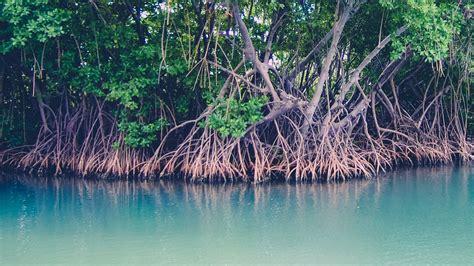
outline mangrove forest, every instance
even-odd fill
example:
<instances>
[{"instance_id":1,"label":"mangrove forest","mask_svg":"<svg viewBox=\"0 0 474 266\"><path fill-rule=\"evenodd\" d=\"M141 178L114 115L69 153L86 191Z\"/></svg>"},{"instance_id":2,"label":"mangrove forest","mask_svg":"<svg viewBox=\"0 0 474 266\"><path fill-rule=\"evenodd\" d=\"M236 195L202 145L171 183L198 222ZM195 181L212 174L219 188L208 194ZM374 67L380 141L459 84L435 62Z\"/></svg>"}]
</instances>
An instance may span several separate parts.
<instances>
[{"instance_id":1,"label":"mangrove forest","mask_svg":"<svg viewBox=\"0 0 474 266\"><path fill-rule=\"evenodd\" d=\"M474 3L462 0L106 0L1 0L0 5L0 163L3 168L55 174L73 173L79 176L157 178L168 176L196 180L239 180L258 182L275 179L321 181L340 181L355 177L370 177L403 165L469 164L474 158L474 132L472 24Z\"/></svg>"}]
</instances>

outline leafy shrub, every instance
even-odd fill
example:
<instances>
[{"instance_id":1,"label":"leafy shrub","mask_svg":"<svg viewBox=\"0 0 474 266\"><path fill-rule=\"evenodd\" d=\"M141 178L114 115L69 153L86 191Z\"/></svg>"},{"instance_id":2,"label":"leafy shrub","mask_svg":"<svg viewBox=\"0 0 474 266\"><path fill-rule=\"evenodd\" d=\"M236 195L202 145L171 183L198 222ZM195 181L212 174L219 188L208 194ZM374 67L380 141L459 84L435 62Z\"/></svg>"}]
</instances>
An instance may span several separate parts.
<instances>
[{"instance_id":1,"label":"leafy shrub","mask_svg":"<svg viewBox=\"0 0 474 266\"><path fill-rule=\"evenodd\" d=\"M437 61L446 58L449 53L449 46L455 34L459 33L461 25L462 16L458 6L452 3L444 3L438 4L434 1L428 0L380 0L381 5L388 9L393 13L394 19L398 25L406 25L408 29L406 34L394 39L392 45L393 49L392 58L399 57L408 45L409 45L416 55L420 56L431 62Z\"/></svg>"},{"instance_id":2,"label":"leafy shrub","mask_svg":"<svg viewBox=\"0 0 474 266\"><path fill-rule=\"evenodd\" d=\"M143 148L150 147L151 144L156 141L156 136L158 132L168 125L167 119L160 118L152 123L148 123L123 121L119 123L119 130L125 134L124 140L125 144L131 147L136 148Z\"/></svg>"},{"instance_id":3,"label":"leafy shrub","mask_svg":"<svg viewBox=\"0 0 474 266\"><path fill-rule=\"evenodd\" d=\"M233 98L228 100L219 100L214 104L215 108L213 112L206 121L202 121L199 126L203 127L207 126L210 128L215 130L223 137L231 136L235 138L242 137L245 133L248 126L261 120L263 116L262 107L268 102L268 98L264 96L260 97L253 97L245 101Z\"/></svg>"}]
</instances>

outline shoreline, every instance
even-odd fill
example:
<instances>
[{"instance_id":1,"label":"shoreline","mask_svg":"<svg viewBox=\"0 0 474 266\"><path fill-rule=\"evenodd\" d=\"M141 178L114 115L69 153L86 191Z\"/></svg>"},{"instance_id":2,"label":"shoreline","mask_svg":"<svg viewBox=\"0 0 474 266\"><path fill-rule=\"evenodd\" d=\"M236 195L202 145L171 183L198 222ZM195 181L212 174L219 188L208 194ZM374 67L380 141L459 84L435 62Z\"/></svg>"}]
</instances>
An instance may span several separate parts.
<instances>
[{"instance_id":1,"label":"shoreline","mask_svg":"<svg viewBox=\"0 0 474 266\"><path fill-rule=\"evenodd\" d=\"M412 161L412 162L406 161L369 176L357 175L359 176L348 176L344 178L329 179L321 178L306 178L286 177L277 174L258 181L255 181L248 177L235 177L231 178L219 177L208 178L204 177L200 178L194 178L181 172L170 173L163 175L154 175L146 176L134 174L123 175L119 175L107 173L89 173L85 174L69 169L64 169L59 173L55 173L54 166L48 169L42 168L17 167L10 165L0 164L0 173L5 174L18 174L32 176L49 177L70 179L81 179L91 181L106 181L155 182L163 181L190 184L204 184L215 185L236 184L335 184L349 182L353 180L366 180L374 178L377 179L384 175L397 171L404 170L411 170L429 168L437 169L446 167L455 169L465 167L474 167L474 161L464 161L458 158L454 158L451 162L444 163L440 162L436 163Z\"/></svg>"}]
</instances>

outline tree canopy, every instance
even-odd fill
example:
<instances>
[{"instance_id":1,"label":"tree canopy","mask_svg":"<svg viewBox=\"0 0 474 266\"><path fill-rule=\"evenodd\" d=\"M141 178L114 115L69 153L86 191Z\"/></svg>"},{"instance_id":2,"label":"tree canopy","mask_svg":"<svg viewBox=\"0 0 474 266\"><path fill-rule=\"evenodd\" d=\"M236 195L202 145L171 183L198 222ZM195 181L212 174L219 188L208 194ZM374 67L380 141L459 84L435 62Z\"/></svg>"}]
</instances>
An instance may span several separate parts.
<instances>
[{"instance_id":1,"label":"tree canopy","mask_svg":"<svg viewBox=\"0 0 474 266\"><path fill-rule=\"evenodd\" d=\"M116 0L63 1L49 0L5 0L0 3L0 138L4 163L33 168L69 169L83 174L94 173L147 176L178 172L197 178L210 177L247 177L258 181L278 173L287 177L329 179L372 174L403 161L447 162L455 158L471 160L473 156L471 137L473 133L471 86L472 80L471 33L473 5L464 1L442 0L337 0L332 1L304 0L198 0L180 1Z\"/></svg>"}]
</instances>

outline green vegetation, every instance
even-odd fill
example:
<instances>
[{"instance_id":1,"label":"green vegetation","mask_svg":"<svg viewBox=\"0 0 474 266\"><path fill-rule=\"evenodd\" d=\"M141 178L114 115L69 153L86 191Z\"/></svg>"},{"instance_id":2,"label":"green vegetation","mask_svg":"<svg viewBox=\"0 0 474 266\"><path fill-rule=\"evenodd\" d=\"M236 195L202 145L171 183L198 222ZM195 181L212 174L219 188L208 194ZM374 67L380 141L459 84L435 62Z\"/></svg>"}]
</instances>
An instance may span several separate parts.
<instances>
[{"instance_id":1,"label":"green vegetation","mask_svg":"<svg viewBox=\"0 0 474 266\"><path fill-rule=\"evenodd\" d=\"M353 0L325 1L225 0L157 1L139 0L108 1L6 0L0 3L0 131L1 159L4 164L36 169L72 170L82 174L94 173L149 176L177 172L196 178L222 177L261 180L273 175L302 179L330 179L372 175L402 162L446 163L456 159L467 161L473 160L473 105L470 86L472 82L472 27L473 5L463 1L441 0L383 0L375 1Z\"/></svg>"},{"instance_id":2,"label":"green vegetation","mask_svg":"<svg viewBox=\"0 0 474 266\"><path fill-rule=\"evenodd\" d=\"M235 138L243 137L247 128L251 125L258 122L262 119L262 108L267 101L267 97L255 97L251 98L247 101L243 101L233 98L226 100L220 99L213 105L216 107L209 116L207 120L203 120L199 125L203 128L208 127L217 131L222 137L226 137L230 135Z\"/></svg>"}]
</instances>

